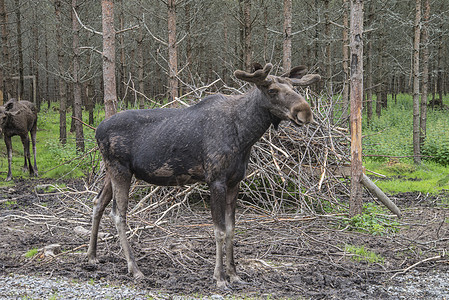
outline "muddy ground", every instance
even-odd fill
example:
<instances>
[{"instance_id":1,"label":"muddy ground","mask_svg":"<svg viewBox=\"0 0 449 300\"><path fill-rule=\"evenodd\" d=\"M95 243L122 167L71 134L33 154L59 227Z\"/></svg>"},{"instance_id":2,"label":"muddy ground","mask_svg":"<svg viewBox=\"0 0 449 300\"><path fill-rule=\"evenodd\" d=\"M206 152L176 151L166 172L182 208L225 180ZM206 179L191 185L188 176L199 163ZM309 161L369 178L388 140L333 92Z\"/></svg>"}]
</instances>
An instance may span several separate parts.
<instances>
[{"instance_id":1,"label":"muddy ground","mask_svg":"<svg viewBox=\"0 0 449 300\"><path fill-rule=\"evenodd\" d=\"M400 194L392 198L403 212L403 218L397 222L399 231L376 235L351 230L341 220L341 216L286 215L271 217L247 206L242 206L238 208L235 247L238 272L248 285L235 287L229 294L239 297L269 298L358 299L364 298L375 299L401 298L391 290L408 285L402 274L415 274L425 278L427 274L447 274L449 270L448 257L444 255L449 246L449 191L437 196L429 196L413 193ZM54 181L15 179L15 186L0 189L0 275L14 274L31 274L46 277L62 277L78 281L105 281L115 285L124 284L174 295L202 295L225 294L216 288L212 277L215 259L215 246L210 214L203 202L185 203L165 212L148 209L143 212L129 215L130 240L142 272L147 276L145 280L136 283L127 273L126 262L121 251L115 228L108 215L103 218L100 232L105 234L98 247L99 264L94 266L87 263L84 256L87 248L93 193L82 181L65 181L63 190L53 186ZM345 245L363 246L367 250L374 252L381 259L377 262L369 262L345 250ZM62 252L55 251L55 256L43 253L42 248L52 244L59 244ZM35 256L25 257L30 249L39 249ZM416 296L426 298L425 286ZM137 202L133 200L130 204L130 210Z\"/></svg>"}]
</instances>

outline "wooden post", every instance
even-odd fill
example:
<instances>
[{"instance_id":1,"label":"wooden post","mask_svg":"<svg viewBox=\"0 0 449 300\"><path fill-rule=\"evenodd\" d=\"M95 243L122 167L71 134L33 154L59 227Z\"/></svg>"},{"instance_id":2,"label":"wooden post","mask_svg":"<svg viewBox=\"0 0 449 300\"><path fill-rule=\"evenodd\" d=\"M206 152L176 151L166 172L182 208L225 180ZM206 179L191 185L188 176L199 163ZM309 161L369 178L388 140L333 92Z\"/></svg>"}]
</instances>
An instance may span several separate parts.
<instances>
[{"instance_id":1,"label":"wooden post","mask_svg":"<svg viewBox=\"0 0 449 300\"><path fill-rule=\"evenodd\" d=\"M362 188L361 183L363 171L362 158L362 124L361 119L363 91L363 41L362 37L363 29L363 0L351 0L351 21L350 26L351 36L350 47L351 51L350 62L351 75L350 88L350 103L351 109L350 113L351 133L351 182L350 201L349 214L351 217L362 213Z\"/></svg>"}]
</instances>

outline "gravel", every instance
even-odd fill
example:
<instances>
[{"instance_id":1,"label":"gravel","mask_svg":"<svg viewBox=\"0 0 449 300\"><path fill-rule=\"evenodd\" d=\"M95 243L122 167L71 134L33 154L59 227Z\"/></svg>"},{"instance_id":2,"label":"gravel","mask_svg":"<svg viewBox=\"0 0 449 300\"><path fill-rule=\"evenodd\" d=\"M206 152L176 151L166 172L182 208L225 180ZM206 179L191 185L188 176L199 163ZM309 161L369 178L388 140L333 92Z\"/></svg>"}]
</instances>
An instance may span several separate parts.
<instances>
[{"instance_id":1,"label":"gravel","mask_svg":"<svg viewBox=\"0 0 449 300\"><path fill-rule=\"evenodd\" d=\"M124 285L116 286L111 285L106 282L78 282L60 278L46 278L34 276L11 274L6 276L0 276L0 299L169 299L180 300L199 299L191 297L170 295L136 288ZM394 281L388 285L376 286L371 286L368 291L367 295L379 295L379 289L383 291L382 299L449 299L449 273L440 271L426 272L419 272L415 270L403 275L396 277ZM204 296L200 298L204 300L221 300L225 297L218 295ZM239 299L232 296L231 294L232 299Z\"/></svg>"},{"instance_id":2,"label":"gravel","mask_svg":"<svg viewBox=\"0 0 449 300\"><path fill-rule=\"evenodd\" d=\"M105 282L82 282L82 283L61 278L46 278L34 276L11 274L6 276L0 276L0 299L55 299L147 299L179 299L188 300L193 298L178 296L170 296L170 295L136 288L123 285L119 286L113 286ZM220 295L212 295L201 299L219 300L224 298Z\"/></svg>"}]
</instances>

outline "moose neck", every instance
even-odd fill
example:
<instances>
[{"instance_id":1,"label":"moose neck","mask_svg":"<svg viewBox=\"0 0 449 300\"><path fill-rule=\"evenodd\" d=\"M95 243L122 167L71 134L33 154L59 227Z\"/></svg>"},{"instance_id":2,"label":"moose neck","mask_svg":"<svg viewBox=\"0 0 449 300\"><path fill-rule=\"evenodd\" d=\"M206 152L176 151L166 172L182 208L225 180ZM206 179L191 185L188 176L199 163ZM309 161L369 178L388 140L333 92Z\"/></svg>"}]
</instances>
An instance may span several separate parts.
<instances>
[{"instance_id":1,"label":"moose neck","mask_svg":"<svg viewBox=\"0 0 449 300\"><path fill-rule=\"evenodd\" d=\"M260 139L270 126L271 124L278 125L280 121L280 119L274 116L269 110L268 105L268 101L261 91L257 88L254 88L239 97L237 106L239 111L236 115L238 116L236 122L238 134L243 147L249 148Z\"/></svg>"}]
</instances>

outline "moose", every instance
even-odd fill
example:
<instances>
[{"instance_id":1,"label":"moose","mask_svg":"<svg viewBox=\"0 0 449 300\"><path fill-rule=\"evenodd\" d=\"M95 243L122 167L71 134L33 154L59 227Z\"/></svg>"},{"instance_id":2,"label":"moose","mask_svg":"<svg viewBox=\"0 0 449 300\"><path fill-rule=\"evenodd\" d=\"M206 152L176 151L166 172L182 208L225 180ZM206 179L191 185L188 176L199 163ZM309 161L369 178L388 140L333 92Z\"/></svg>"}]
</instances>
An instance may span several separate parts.
<instances>
[{"instance_id":1,"label":"moose","mask_svg":"<svg viewBox=\"0 0 449 300\"><path fill-rule=\"evenodd\" d=\"M137 266L133 253L126 236L126 216L128 204L128 197L132 176L152 184L165 186L182 185L205 181L210 191L210 204L216 243L216 263L213 277L219 289L229 289L234 284L244 283L237 274L234 258L233 244L236 204L240 181L244 179L252 147L272 124L277 127L282 120L289 120L298 125L309 124L313 119L311 108L304 98L294 90L293 86L308 85L321 79L318 74L308 74L305 66L296 67L281 76L269 75L273 65L269 63L263 67L257 64L253 73L238 70L234 72L235 78L255 84L254 88L241 95L228 95L216 94L206 97L196 104L187 108L163 108L144 110L129 110L118 113L102 121L96 130L96 138L103 160L106 172L104 185L94 200L92 228L87 257L90 264L98 263L96 252L99 225L106 206L113 200L111 217L115 223L123 251L127 261L128 271L136 280L145 277ZM223 264L224 250L226 255L226 275Z\"/></svg>"},{"instance_id":2,"label":"moose","mask_svg":"<svg viewBox=\"0 0 449 300\"><path fill-rule=\"evenodd\" d=\"M11 137L16 135L20 136L23 145L24 153L24 163L23 170L25 173L28 169L31 176L38 176L38 171L36 161L36 142L37 120L37 116L38 110L34 103L25 100L19 101L14 98L12 98L6 102L4 106L0 106L0 134L3 134L8 156L8 173L5 180L9 182L12 178L11 163L12 165L12 146ZM30 142L29 133L31 137L34 160L34 165L31 164L30 155Z\"/></svg>"}]
</instances>

